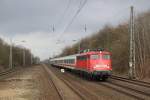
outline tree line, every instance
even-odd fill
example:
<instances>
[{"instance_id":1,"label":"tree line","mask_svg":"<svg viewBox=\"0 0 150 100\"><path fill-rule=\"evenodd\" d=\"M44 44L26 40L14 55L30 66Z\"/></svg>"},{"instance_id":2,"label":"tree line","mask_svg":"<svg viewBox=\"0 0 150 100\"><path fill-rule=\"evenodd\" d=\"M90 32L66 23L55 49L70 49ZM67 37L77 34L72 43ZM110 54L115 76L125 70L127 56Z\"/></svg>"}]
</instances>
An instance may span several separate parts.
<instances>
[{"instance_id":1,"label":"tree line","mask_svg":"<svg viewBox=\"0 0 150 100\"><path fill-rule=\"evenodd\" d=\"M12 66L14 67L23 66L23 52L25 52L25 64L26 66L30 66L32 62L32 64L35 64L37 59L39 59L38 57L34 57L34 56L29 49L25 48L23 48L16 46L12 46ZM9 44L5 42L0 38L0 71L2 71L9 68L10 66L9 67L10 52L10 46ZM32 61L31 59L32 57Z\"/></svg>"}]
</instances>

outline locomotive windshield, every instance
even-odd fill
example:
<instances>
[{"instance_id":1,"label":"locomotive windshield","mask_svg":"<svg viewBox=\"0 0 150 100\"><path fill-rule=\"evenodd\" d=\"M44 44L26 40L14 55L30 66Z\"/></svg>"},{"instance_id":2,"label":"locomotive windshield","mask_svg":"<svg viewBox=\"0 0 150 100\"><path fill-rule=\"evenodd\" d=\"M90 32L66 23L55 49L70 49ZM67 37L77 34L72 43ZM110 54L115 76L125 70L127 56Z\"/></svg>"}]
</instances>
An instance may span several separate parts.
<instances>
[{"instance_id":1,"label":"locomotive windshield","mask_svg":"<svg viewBox=\"0 0 150 100\"><path fill-rule=\"evenodd\" d=\"M104 54L103 56L102 54L102 59L109 60L110 59L110 55L108 54Z\"/></svg>"},{"instance_id":2,"label":"locomotive windshield","mask_svg":"<svg viewBox=\"0 0 150 100\"><path fill-rule=\"evenodd\" d=\"M91 55L91 59L94 60L99 59L99 55L95 54L93 55Z\"/></svg>"}]
</instances>

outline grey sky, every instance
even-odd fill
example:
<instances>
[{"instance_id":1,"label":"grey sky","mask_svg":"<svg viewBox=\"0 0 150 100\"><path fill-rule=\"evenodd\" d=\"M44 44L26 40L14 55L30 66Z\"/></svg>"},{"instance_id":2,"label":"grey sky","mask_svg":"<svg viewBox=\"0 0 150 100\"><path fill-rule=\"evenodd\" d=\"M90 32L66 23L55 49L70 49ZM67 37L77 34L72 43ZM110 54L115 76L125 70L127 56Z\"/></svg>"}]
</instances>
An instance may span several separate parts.
<instances>
[{"instance_id":1,"label":"grey sky","mask_svg":"<svg viewBox=\"0 0 150 100\"><path fill-rule=\"evenodd\" d=\"M73 22L63 34L63 32L65 28L68 24L78 9L78 7L85 1L83 0L0 0L0 36L9 42L9 38L13 38L14 43L15 43L22 40L27 40L26 44L22 44L28 48L30 48L35 55L39 56L43 59L58 53L59 52L67 45L69 45L73 44L72 40L74 39L78 40L83 37L87 36L101 29L104 25L108 24L115 25L124 21L128 20L130 7L132 4L135 8L135 12L138 13L149 10L150 8L150 4L149 0L88 0L87 4L84 7ZM83 27L84 29L84 24L87 24L87 32L84 32ZM52 32L52 27L51 27L54 23L55 28L55 32ZM64 41L63 43L57 44L55 43L59 40ZM65 14L64 12L65 9Z\"/></svg>"}]
</instances>

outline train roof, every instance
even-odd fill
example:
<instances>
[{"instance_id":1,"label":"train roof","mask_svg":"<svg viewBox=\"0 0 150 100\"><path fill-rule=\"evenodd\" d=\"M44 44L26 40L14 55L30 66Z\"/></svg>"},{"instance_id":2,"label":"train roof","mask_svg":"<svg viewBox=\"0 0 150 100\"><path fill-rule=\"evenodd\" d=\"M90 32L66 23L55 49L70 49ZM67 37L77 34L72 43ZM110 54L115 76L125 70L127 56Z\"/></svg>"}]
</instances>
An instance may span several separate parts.
<instances>
[{"instance_id":1,"label":"train roof","mask_svg":"<svg viewBox=\"0 0 150 100\"><path fill-rule=\"evenodd\" d=\"M97 54L101 53L99 54L110 54L110 52L106 51L88 51L90 52L86 52L78 54L70 55L62 57L54 58L50 59L50 61L56 60L60 60L71 59L76 59L77 56L81 56L88 55Z\"/></svg>"},{"instance_id":2,"label":"train roof","mask_svg":"<svg viewBox=\"0 0 150 100\"><path fill-rule=\"evenodd\" d=\"M81 54L77 56L89 55L94 54L100 54L98 53L103 54L112 54L110 52L106 51L88 51L90 52L80 53Z\"/></svg>"},{"instance_id":3,"label":"train roof","mask_svg":"<svg viewBox=\"0 0 150 100\"><path fill-rule=\"evenodd\" d=\"M60 60L71 59L75 59L76 57L77 56L81 54L73 54L75 55L70 55L62 57L54 58L51 59L51 61L56 60Z\"/></svg>"}]
</instances>

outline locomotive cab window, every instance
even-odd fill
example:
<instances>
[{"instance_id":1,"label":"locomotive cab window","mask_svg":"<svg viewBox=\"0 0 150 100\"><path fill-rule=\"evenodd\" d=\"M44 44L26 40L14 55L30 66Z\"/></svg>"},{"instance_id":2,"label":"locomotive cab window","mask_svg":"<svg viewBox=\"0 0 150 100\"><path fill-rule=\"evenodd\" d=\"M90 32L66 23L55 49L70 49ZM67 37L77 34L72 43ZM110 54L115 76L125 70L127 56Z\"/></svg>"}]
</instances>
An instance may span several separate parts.
<instances>
[{"instance_id":1,"label":"locomotive cab window","mask_svg":"<svg viewBox=\"0 0 150 100\"><path fill-rule=\"evenodd\" d=\"M78 55L77 60L82 60L80 61L87 60L87 57L85 56L79 56Z\"/></svg>"},{"instance_id":2,"label":"locomotive cab window","mask_svg":"<svg viewBox=\"0 0 150 100\"><path fill-rule=\"evenodd\" d=\"M104 54L103 56L102 54L102 59L109 60L110 59L110 55L108 54Z\"/></svg>"},{"instance_id":3,"label":"locomotive cab window","mask_svg":"<svg viewBox=\"0 0 150 100\"><path fill-rule=\"evenodd\" d=\"M90 58L93 60L99 59L99 55L95 54L93 56L92 54Z\"/></svg>"}]
</instances>

